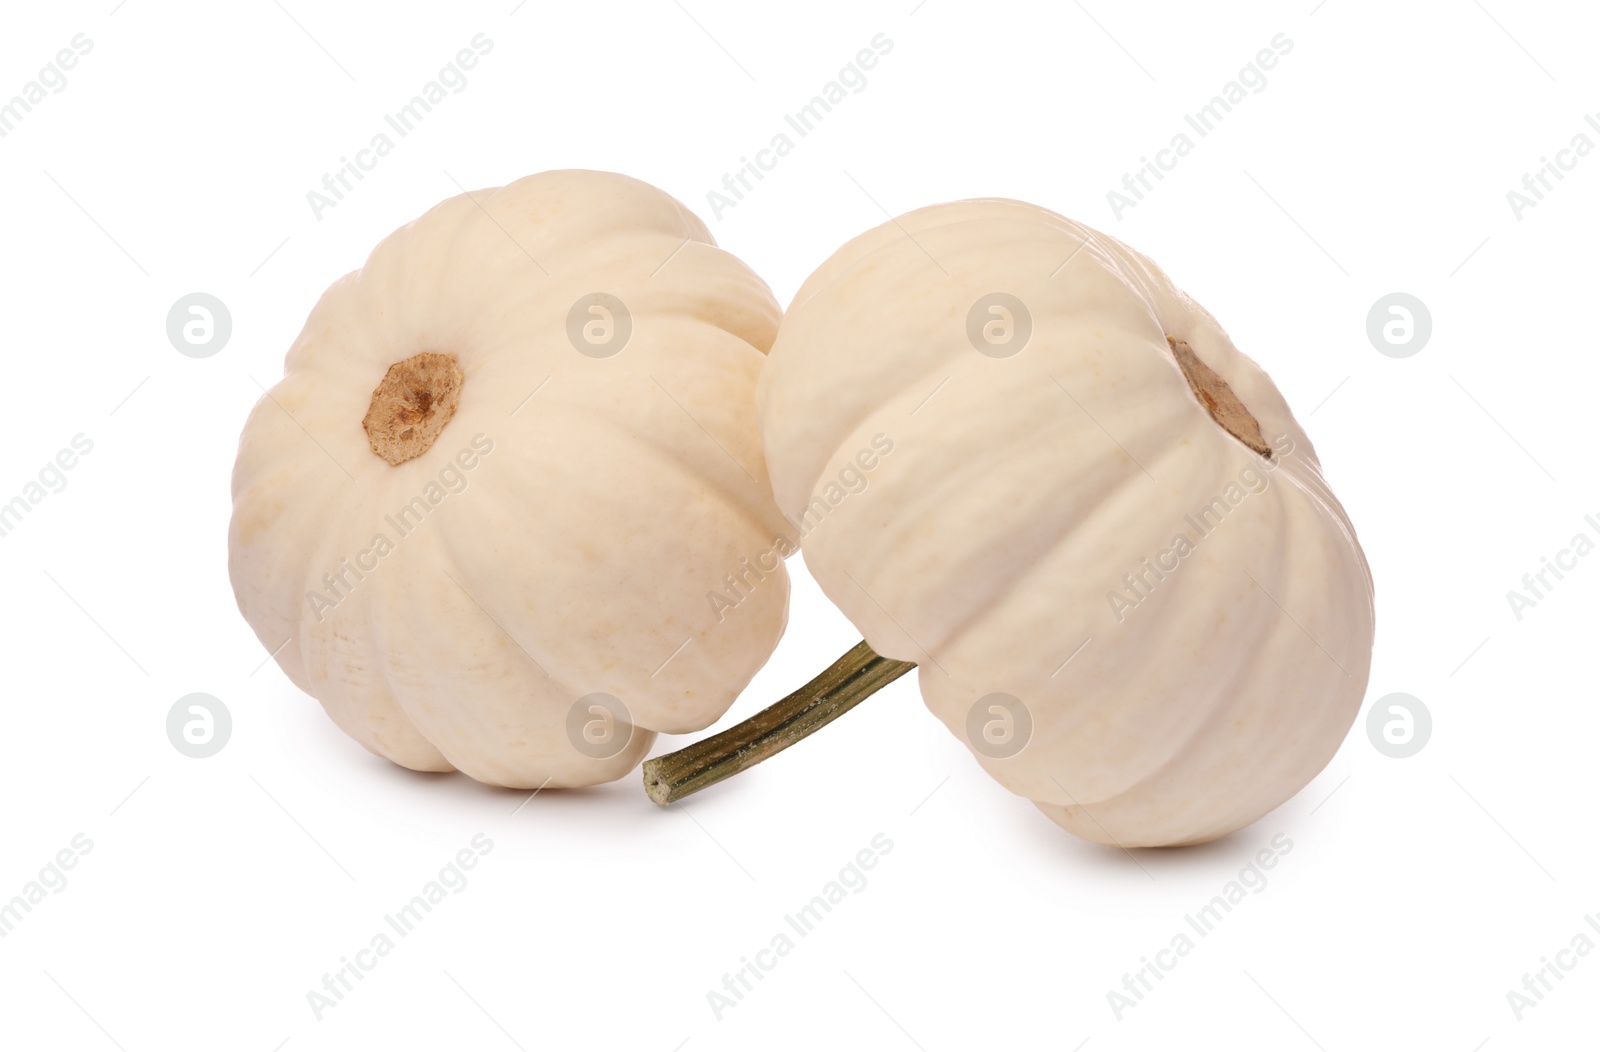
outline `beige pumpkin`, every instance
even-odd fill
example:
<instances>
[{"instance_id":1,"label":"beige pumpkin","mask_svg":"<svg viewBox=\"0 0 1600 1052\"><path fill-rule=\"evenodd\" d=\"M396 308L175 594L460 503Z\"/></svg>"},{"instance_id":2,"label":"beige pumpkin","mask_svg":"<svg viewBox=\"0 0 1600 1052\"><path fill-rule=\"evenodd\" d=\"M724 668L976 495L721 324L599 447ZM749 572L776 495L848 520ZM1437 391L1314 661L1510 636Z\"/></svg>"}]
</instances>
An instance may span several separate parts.
<instances>
[{"instance_id":1,"label":"beige pumpkin","mask_svg":"<svg viewBox=\"0 0 1600 1052\"><path fill-rule=\"evenodd\" d=\"M788 582L781 564L745 581L734 608L707 599L786 530L772 502L754 425L753 390L781 313L763 281L715 243L703 223L666 193L619 174L559 170L448 200L382 241L362 269L336 282L316 305L288 354L283 378L253 409L243 431L234 477L229 569L241 612L288 676L364 747L412 770L464 772L491 785L582 786L621 777L641 759L657 731L690 732L716 720L770 655L785 626Z\"/></svg>"},{"instance_id":2,"label":"beige pumpkin","mask_svg":"<svg viewBox=\"0 0 1600 1052\"><path fill-rule=\"evenodd\" d=\"M1367 682L1375 622L1370 574L1349 519L1324 480L1315 451L1271 379L1151 261L1113 239L1032 204L981 199L917 210L848 242L806 281L785 317L758 389L763 446L780 508L798 518L875 434L894 443L865 488L832 508L801 541L808 569L880 656L917 664L923 698L995 778L1075 835L1129 847L1206 841L1254 821L1296 793L1330 760L1356 715Z\"/></svg>"}]
</instances>

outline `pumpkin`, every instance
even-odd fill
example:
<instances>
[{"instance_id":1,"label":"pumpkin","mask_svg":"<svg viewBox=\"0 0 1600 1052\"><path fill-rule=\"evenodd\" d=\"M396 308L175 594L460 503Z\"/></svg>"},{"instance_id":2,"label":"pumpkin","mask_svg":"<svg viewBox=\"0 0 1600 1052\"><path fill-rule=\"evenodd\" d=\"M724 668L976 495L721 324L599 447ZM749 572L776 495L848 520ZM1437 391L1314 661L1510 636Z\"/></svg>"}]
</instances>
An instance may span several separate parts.
<instances>
[{"instance_id":1,"label":"pumpkin","mask_svg":"<svg viewBox=\"0 0 1600 1052\"><path fill-rule=\"evenodd\" d=\"M1270 378L1150 260L1115 240L1033 204L980 199L918 210L850 240L805 281L784 319L760 381L758 403L764 451L779 506L793 519L814 515L801 544L809 570L867 641L796 698L808 713L844 709L859 693L851 676L874 688L915 664L923 699L993 777L1074 835L1124 847L1204 842L1253 822L1300 790L1331 759L1356 715L1367 683L1374 632L1373 582L1350 521L1324 479L1313 447ZM879 433L894 445L862 490L818 512L817 490Z\"/></svg>"},{"instance_id":2,"label":"pumpkin","mask_svg":"<svg viewBox=\"0 0 1600 1052\"><path fill-rule=\"evenodd\" d=\"M382 241L361 269L337 281L319 300L287 355L283 379L253 408L242 434L233 478L229 570L241 613L290 679L366 749L415 771L453 770L501 787L582 786L615 779L637 764L658 732L686 733L715 721L769 656L785 627L788 584L781 562L747 583L734 611L706 600L787 530L771 499L754 423L754 387L781 314L766 284L714 241L703 222L663 191L608 172L556 171L445 201Z\"/></svg>"}]
</instances>

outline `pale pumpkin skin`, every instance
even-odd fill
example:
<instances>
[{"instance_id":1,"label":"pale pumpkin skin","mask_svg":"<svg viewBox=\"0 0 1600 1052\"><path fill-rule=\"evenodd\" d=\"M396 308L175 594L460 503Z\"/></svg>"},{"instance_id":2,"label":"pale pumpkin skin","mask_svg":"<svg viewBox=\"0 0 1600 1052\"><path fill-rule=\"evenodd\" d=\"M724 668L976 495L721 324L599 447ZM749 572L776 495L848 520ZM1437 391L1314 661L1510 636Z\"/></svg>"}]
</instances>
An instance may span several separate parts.
<instances>
[{"instance_id":1,"label":"pale pumpkin skin","mask_svg":"<svg viewBox=\"0 0 1600 1052\"><path fill-rule=\"evenodd\" d=\"M229 569L241 612L291 680L319 701L342 730L373 752L415 771L460 770L484 783L525 788L585 786L618 778L638 764L658 731L684 734L717 720L770 655L785 626L789 584L780 560L737 606L717 617L707 593L726 590L725 577L790 531L771 500L754 421L753 390L781 313L765 283L736 258L717 247L704 224L672 197L642 182L609 173L558 170L446 201L381 242L362 269L336 282L317 304L287 355L284 378L256 405L243 431L234 477ZM422 352L455 354L463 377L459 407L430 450L395 466L373 452L361 421L389 366ZM632 314L632 335L621 351L606 359L580 355L567 335L569 309L594 291L616 295ZM627 746L611 757L593 758L572 745L567 723L574 703L592 693L609 693L626 704L634 725L615 728ZM363 552L370 569L338 598L320 579ZM418 495L432 508L403 537L391 519ZM340 599L331 610L308 599L311 592ZM372 554L379 533L392 543L388 554Z\"/></svg>"},{"instance_id":2,"label":"pale pumpkin skin","mask_svg":"<svg viewBox=\"0 0 1600 1052\"><path fill-rule=\"evenodd\" d=\"M851 495L801 542L808 569L880 655L917 663L924 702L965 742L973 704L997 691L1021 699L1033 721L1032 737L1015 757L974 756L999 781L1078 837L1129 847L1203 842L1252 823L1299 791L1334 755L1358 711L1367 684L1374 630L1372 578L1349 519L1323 479L1315 451L1270 378L1148 259L1111 238L1039 207L1007 200L974 200L921 209L851 240L807 279L785 317L757 391L763 446L780 508L795 516L876 432L895 442L861 493ZM1270 464L1213 421L1176 363L1168 338L1180 339L1231 386L1277 452ZM1032 340L1011 358L981 355L967 336L968 312L979 298L998 291L1017 296L1032 313ZM1169 550L1180 531L1199 539L1131 610L1108 598L1147 559ZM1230 506L1207 536L1184 523L1217 496ZM1238 483L1247 467L1269 480L1260 493Z\"/></svg>"}]
</instances>

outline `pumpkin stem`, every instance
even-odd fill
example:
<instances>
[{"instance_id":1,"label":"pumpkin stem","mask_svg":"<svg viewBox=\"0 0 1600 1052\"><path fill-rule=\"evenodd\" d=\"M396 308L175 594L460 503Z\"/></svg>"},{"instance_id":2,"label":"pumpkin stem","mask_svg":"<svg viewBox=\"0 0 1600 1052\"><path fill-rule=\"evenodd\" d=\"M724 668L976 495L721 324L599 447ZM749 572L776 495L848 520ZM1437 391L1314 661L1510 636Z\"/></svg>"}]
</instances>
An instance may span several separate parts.
<instances>
[{"instance_id":1,"label":"pumpkin stem","mask_svg":"<svg viewBox=\"0 0 1600 1052\"><path fill-rule=\"evenodd\" d=\"M1215 422L1244 445L1268 460L1272 459L1272 450L1264 439L1258 422L1224 379L1201 360L1187 342L1167 335L1170 350L1189 383L1191 389Z\"/></svg>"},{"instance_id":2,"label":"pumpkin stem","mask_svg":"<svg viewBox=\"0 0 1600 1052\"><path fill-rule=\"evenodd\" d=\"M863 640L805 686L739 724L686 747L645 762L643 769L646 794L661 807L705 788L766 760L820 729L913 668L916 664L881 657Z\"/></svg>"},{"instance_id":3,"label":"pumpkin stem","mask_svg":"<svg viewBox=\"0 0 1600 1052\"><path fill-rule=\"evenodd\" d=\"M458 406L464 378L454 355L424 352L391 365L373 393L362 425L368 435L371 451L394 466L421 455L429 449L452 418Z\"/></svg>"}]
</instances>

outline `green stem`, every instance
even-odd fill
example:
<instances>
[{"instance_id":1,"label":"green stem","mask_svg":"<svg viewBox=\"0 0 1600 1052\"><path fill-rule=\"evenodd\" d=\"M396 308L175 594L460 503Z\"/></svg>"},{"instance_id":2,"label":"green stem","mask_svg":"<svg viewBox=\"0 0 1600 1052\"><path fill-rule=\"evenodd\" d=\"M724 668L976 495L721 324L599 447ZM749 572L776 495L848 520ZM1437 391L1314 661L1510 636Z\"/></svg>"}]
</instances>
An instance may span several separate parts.
<instances>
[{"instance_id":1,"label":"green stem","mask_svg":"<svg viewBox=\"0 0 1600 1052\"><path fill-rule=\"evenodd\" d=\"M881 657L863 641L850 649L830 667L800 689L740 724L679 750L648 761L643 768L646 794L661 807L713 785L788 748L847 712L869 696L914 668L916 664Z\"/></svg>"}]
</instances>

